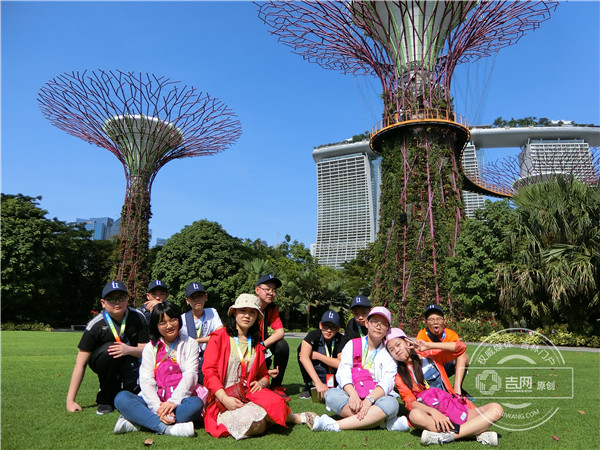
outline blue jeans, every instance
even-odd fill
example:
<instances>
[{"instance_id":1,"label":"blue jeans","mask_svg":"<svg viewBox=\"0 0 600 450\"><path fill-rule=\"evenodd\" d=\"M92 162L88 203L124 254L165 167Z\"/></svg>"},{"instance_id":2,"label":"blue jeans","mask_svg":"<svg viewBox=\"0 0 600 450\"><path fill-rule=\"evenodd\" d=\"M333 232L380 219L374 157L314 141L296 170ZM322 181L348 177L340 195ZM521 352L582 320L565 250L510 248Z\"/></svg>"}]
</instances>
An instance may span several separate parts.
<instances>
[{"instance_id":1,"label":"blue jeans","mask_svg":"<svg viewBox=\"0 0 600 450\"><path fill-rule=\"evenodd\" d=\"M349 402L349 396L342 388L333 388L326 391L325 398L326 406L337 414L339 415L344 406ZM397 416L399 405L397 399L389 395L386 395L376 400L374 405L380 408L386 415L386 420Z\"/></svg>"},{"instance_id":2,"label":"blue jeans","mask_svg":"<svg viewBox=\"0 0 600 450\"><path fill-rule=\"evenodd\" d=\"M127 391L120 391L115 398L115 406L124 418L137 425L150 430L158 434L163 434L168 426L160 420L158 416L150 410L142 397ZM175 410L176 423L186 422L195 420L199 418L203 409L203 402L200 398L193 396L184 399L180 405Z\"/></svg>"}]
</instances>

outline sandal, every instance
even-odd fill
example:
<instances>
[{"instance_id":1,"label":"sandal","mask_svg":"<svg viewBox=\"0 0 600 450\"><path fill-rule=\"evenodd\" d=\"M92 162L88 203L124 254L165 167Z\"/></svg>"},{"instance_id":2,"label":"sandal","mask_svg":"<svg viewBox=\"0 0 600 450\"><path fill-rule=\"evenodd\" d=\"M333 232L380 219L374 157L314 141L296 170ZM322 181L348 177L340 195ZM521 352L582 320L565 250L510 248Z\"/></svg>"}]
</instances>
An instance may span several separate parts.
<instances>
[{"instance_id":1,"label":"sandal","mask_svg":"<svg viewBox=\"0 0 600 450\"><path fill-rule=\"evenodd\" d=\"M305 415L305 420L304 424L305 422L311 431L312 430L316 419L318 417L316 413L312 412L308 412L304 413L300 413L303 414Z\"/></svg>"}]
</instances>

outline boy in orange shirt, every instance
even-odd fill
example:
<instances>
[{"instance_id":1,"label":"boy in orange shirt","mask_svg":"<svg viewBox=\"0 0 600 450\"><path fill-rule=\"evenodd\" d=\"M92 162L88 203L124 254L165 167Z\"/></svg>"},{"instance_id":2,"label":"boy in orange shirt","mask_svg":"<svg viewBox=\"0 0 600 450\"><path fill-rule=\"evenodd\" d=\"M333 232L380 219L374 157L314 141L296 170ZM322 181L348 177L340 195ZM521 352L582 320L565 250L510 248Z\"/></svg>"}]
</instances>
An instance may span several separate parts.
<instances>
[{"instance_id":1,"label":"boy in orange shirt","mask_svg":"<svg viewBox=\"0 0 600 450\"><path fill-rule=\"evenodd\" d=\"M426 328L419 331L416 339L428 342L451 342L460 341L458 334L454 331L446 327L446 321L442 307L438 305L429 305L425 310ZM469 365L469 358L466 351L455 359L443 365L448 377L455 375L454 382L454 391L460 395L469 395L462 390L462 384Z\"/></svg>"}]
</instances>

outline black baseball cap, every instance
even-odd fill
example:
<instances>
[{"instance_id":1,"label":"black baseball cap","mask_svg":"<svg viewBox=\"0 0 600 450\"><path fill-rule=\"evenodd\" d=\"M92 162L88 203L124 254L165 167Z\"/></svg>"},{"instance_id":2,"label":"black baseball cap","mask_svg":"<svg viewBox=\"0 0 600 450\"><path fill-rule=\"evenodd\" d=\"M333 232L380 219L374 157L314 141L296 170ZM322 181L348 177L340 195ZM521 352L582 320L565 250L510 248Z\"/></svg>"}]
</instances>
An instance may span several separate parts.
<instances>
[{"instance_id":1,"label":"black baseball cap","mask_svg":"<svg viewBox=\"0 0 600 450\"><path fill-rule=\"evenodd\" d=\"M115 280L110 280L112 281L107 282L104 287L102 291L102 298L106 298L107 295L115 291L119 291L122 292L127 293L127 289L123 282Z\"/></svg>"},{"instance_id":2,"label":"black baseball cap","mask_svg":"<svg viewBox=\"0 0 600 450\"><path fill-rule=\"evenodd\" d=\"M352 303L350 309L354 308L356 306L362 306L370 308L372 306L369 299L366 296L362 295L356 295L352 301Z\"/></svg>"},{"instance_id":3,"label":"black baseball cap","mask_svg":"<svg viewBox=\"0 0 600 450\"><path fill-rule=\"evenodd\" d=\"M154 289L158 287L158 288L162 288L166 290L168 293L168 288L166 284L163 281L159 280L153 280L148 286L147 292L151 292Z\"/></svg>"},{"instance_id":4,"label":"black baseball cap","mask_svg":"<svg viewBox=\"0 0 600 450\"><path fill-rule=\"evenodd\" d=\"M186 297L190 297L194 294L198 292L204 293L206 292L204 286L199 282L190 282L186 288Z\"/></svg>"},{"instance_id":5,"label":"black baseball cap","mask_svg":"<svg viewBox=\"0 0 600 450\"><path fill-rule=\"evenodd\" d=\"M332 323L337 326L340 326L340 317L338 313L332 310L327 310L323 315L320 322L323 323Z\"/></svg>"},{"instance_id":6,"label":"black baseball cap","mask_svg":"<svg viewBox=\"0 0 600 450\"><path fill-rule=\"evenodd\" d=\"M276 287L278 288L282 286L282 282L277 278L270 274L265 275L261 276L256 284L256 286L269 282L271 282L275 283Z\"/></svg>"},{"instance_id":7,"label":"black baseball cap","mask_svg":"<svg viewBox=\"0 0 600 450\"><path fill-rule=\"evenodd\" d=\"M426 307L424 314L425 318L426 318L430 315L435 313L441 315L442 317L444 316L444 312L441 306L436 304L434 304Z\"/></svg>"}]
</instances>

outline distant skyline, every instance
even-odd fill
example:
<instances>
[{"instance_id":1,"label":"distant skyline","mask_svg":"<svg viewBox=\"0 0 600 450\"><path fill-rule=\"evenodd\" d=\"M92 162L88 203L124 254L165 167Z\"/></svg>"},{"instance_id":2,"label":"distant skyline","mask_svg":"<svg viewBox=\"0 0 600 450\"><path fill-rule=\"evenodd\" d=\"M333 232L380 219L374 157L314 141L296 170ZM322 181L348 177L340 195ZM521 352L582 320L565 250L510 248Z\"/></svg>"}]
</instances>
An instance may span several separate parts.
<instances>
[{"instance_id":1,"label":"distant skyline","mask_svg":"<svg viewBox=\"0 0 600 450\"><path fill-rule=\"evenodd\" d=\"M168 163L158 174L152 189L152 247L158 238L167 238L200 218L218 222L234 237L265 240L271 245L282 241L287 234L308 246L316 240L317 189L313 147L340 141L369 130L381 119L380 87L376 79L339 74L309 63L276 40L258 18L256 5L249 2L53 2L1 1L1 131L2 193L42 196L41 207L49 211L48 216L73 223L76 218L119 217L125 194L125 178L119 161L106 150L91 145L56 128L43 118L37 103L38 90L47 81L64 72L103 69L148 72L187 84L222 100L236 113L242 124L242 136L231 148L216 156L185 159ZM563 2L539 29L524 36L518 43L474 64L459 66L453 77L454 109L472 125L490 124L499 116L506 119L531 116L600 124L600 4L596 2ZM485 152L486 161L519 150Z\"/></svg>"}]
</instances>

